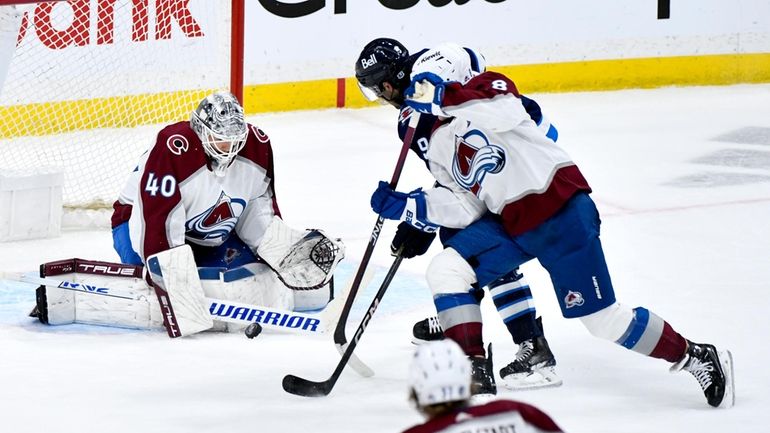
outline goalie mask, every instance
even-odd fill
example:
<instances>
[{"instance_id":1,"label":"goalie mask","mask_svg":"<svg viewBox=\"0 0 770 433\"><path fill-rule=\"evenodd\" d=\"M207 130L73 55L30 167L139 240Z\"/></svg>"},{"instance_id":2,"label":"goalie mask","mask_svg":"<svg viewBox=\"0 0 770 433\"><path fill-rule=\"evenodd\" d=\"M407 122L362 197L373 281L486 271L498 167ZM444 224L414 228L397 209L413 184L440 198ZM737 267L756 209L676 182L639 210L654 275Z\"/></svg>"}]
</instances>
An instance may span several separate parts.
<instances>
[{"instance_id":1,"label":"goalie mask","mask_svg":"<svg viewBox=\"0 0 770 433\"><path fill-rule=\"evenodd\" d=\"M211 163L212 171L218 176L223 176L226 170L240 150L244 147L248 134L248 129L244 119L243 109L235 96L228 92L216 92L206 97L193 112L191 118L191 128L196 132Z\"/></svg>"}]
</instances>

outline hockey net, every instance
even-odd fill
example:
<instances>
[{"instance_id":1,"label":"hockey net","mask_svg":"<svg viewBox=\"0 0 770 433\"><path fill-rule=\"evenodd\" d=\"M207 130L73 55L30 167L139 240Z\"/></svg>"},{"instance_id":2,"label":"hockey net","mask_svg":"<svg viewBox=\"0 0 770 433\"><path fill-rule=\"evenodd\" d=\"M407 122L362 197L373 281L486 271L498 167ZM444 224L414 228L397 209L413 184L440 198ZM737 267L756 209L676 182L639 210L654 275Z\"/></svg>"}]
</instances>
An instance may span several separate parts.
<instances>
[{"instance_id":1,"label":"hockey net","mask_svg":"<svg viewBox=\"0 0 770 433\"><path fill-rule=\"evenodd\" d=\"M151 146L160 127L165 124L187 119L200 100L210 91L224 89L239 94L241 75L233 66L233 41L243 33L232 27L232 12L243 7L239 0L72 0L39 3L34 0L0 0L0 57L0 110L0 171L6 173L55 170L64 173L63 199L66 209L109 209L142 153Z\"/></svg>"}]
</instances>

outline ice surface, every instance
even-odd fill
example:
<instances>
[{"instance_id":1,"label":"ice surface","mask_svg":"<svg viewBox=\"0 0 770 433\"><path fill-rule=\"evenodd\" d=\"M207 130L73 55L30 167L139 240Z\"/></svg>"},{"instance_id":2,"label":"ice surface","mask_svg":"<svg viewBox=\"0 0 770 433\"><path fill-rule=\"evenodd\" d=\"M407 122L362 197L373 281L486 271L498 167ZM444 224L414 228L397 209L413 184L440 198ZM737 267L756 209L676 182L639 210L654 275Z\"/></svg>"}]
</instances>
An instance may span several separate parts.
<instances>
[{"instance_id":1,"label":"ice surface","mask_svg":"<svg viewBox=\"0 0 770 433\"><path fill-rule=\"evenodd\" d=\"M524 400L542 408L568 432L687 432L710 433L767 431L770 420L767 334L770 330L770 158L765 132L770 127L770 84L586 93L533 95L560 131L560 142L568 149L590 182L603 219L602 239L619 301L632 306L643 305L664 318L688 338L733 350L738 400L733 410L714 410L707 405L693 376L667 373L668 363L646 358L590 336L578 321L562 319L547 276L535 262L524 266L565 384L560 388L522 392L501 392L501 397ZM409 342L412 323L432 313L431 298L422 274L437 244L423 257L405 261L355 352L377 372L368 380L347 369L329 397L312 399L289 395L281 389L281 379L289 372L312 380L326 380L339 358L330 338L264 333L252 341L242 335L208 334L170 341L164 334L82 326L45 327L26 317L35 300L31 287L0 281L0 432L69 433L94 432L130 433L267 432L397 432L421 420L407 401L406 369L414 346ZM265 115L250 119L270 134L275 152L277 198L288 225L320 228L345 240L349 251L338 276L339 282L351 278L376 218L369 208L369 196L379 180L390 178L398 152L395 109L383 107L359 110L335 110ZM115 261L109 231L71 231L56 239L0 243L0 271L31 271L44 261L74 257ZM495 344L496 371L511 359L516 350L487 299L483 302L486 338ZM372 261L378 269L374 283L358 299L348 332L350 336L390 262L387 246L396 224L388 222ZM420 161L410 157L400 184L403 191L432 184Z\"/></svg>"}]
</instances>

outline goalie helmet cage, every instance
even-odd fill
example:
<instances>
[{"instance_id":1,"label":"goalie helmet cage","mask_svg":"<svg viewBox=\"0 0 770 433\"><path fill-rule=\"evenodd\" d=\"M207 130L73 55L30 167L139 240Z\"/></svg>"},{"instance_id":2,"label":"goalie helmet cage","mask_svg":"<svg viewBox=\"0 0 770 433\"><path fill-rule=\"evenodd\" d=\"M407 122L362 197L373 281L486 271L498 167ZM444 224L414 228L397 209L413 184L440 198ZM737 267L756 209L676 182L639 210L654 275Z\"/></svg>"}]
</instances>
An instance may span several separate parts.
<instances>
[{"instance_id":1,"label":"goalie helmet cage","mask_svg":"<svg viewBox=\"0 0 770 433\"><path fill-rule=\"evenodd\" d=\"M49 167L64 174L63 198L65 210L103 209L98 224L107 225L110 208L142 153L152 145L159 129L167 124L187 119L203 97L215 90L229 90L242 101L243 77L244 0L77 0L42 2L31 0L0 0L0 57L0 145L0 169L5 173L46 172ZM81 225L71 219L65 218L65 225Z\"/></svg>"}]
</instances>

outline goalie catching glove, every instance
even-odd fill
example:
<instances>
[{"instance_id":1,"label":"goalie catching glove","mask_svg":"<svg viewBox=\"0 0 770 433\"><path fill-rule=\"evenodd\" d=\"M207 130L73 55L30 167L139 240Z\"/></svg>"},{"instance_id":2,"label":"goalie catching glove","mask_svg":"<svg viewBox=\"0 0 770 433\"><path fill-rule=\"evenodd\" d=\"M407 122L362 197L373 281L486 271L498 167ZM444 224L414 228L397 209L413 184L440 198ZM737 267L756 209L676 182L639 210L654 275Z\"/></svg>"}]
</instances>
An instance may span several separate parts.
<instances>
[{"instance_id":1,"label":"goalie catching glove","mask_svg":"<svg viewBox=\"0 0 770 433\"><path fill-rule=\"evenodd\" d=\"M330 281L338 263L344 258L344 245L340 239L331 239L319 229L297 230L287 227L279 217L274 217L257 249L257 253L275 272L283 283L288 287L295 290L310 290L317 289Z\"/></svg>"}]
</instances>

